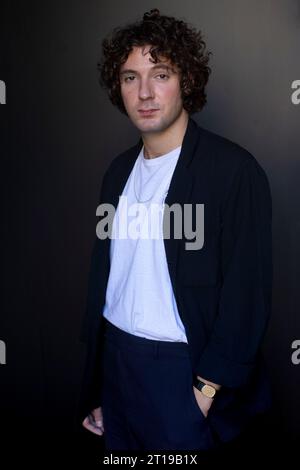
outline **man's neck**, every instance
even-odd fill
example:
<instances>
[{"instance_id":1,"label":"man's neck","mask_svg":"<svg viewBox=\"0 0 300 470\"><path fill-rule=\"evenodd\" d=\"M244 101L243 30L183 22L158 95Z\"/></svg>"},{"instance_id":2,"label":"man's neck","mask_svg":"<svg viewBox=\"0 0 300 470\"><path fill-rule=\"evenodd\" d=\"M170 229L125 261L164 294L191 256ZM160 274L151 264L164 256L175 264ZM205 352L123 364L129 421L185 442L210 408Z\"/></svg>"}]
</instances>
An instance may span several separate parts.
<instances>
[{"instance_id":1,"label":"man's neck","mask_svg":"<svg viewBox=\"0 0 300 470\"><path fill-rule=\"evenodd\" d=\"M180 117L172 126L160 133L146 134L142 135L142 139L144 144L144 157L148 159L155 158L161 156L170 152L181 145L185 134L188 122L189 117L187 113L183 113Z\"/></svg>"}]
</instances>

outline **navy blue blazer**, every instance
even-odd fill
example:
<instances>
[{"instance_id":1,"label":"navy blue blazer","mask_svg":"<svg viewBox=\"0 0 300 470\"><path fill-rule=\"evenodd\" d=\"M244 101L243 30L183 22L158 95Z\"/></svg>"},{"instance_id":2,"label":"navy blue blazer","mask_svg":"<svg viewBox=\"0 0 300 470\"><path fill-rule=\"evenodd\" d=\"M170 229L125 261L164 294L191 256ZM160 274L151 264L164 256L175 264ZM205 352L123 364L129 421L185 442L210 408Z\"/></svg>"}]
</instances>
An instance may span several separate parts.
<instances>
[{"instance_id":1,"label":"navy blue blazer","mask_svg":"<svg viewBox=\"0 0 300 470\"><path fill-rule=\"evenodd\" d=\"M172 223L169 238L164 239L165 248L170 277L180 316L186 331L194 374L223 386L215 401L208 415L212 426L223 441L236 435L251 416L268 408L270 404L270 395L261 353L261 347L271 311L272 281L272 207L270 187L265 171L251 154L240 146L199 126L190 116L178 161L173 174L165 201L170 206L174 204L204 204L204 246L198 250L186 250L185 243L190 240L175 238ZM91 259L86 312L83 324L81 339L87 343L86 362L78 415L81 420L94 408L101 405L101 391L100 372L103 324L103 312L110 264L109 255L110 239L101 240L96 237ZM118 156L112 161L103 178L99 203L111 203L115 208L143 143L141 138L136 145Z\"/></svg>"}]
</instances>

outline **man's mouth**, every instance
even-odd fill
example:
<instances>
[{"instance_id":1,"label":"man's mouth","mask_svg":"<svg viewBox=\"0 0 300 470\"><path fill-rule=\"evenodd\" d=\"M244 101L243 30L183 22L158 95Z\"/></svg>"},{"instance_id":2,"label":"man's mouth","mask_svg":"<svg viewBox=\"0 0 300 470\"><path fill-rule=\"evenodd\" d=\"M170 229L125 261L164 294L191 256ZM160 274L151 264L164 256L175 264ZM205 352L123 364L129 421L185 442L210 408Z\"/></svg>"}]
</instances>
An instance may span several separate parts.
<instances>
[{"instance_id":1,"label":"man's mouth","mask_svg":"<svg viewBox=\"0 0 300 470\"><path fill-rule=\"evenodd\" d=\"M139 109L138 111L141 116L149 116L153 115L157 110L158 112L158 109L149 109L145 110L143 109Z\"/></svg>"}]
</instances>

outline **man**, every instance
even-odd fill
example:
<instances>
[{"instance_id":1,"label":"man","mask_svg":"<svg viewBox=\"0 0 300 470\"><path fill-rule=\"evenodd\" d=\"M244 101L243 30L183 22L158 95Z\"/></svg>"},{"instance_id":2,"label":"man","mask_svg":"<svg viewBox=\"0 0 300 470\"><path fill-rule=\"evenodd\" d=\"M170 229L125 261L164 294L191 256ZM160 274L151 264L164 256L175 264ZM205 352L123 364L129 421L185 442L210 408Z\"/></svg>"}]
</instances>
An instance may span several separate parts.
<instances>
[{"instance_id":1,"label":"man","mask_svg":"<svg viewBox=\"0 0 300 470\"><path fill-rule=\"evenodd\" d=\"M272 263L271 248L271 197L268 181L264 171L254 157L238 145L199 127L190 115L202 109L206 101L205 89L210 70L201 33L173 17L161 16L157 9L145 14L142 21L116 30L103 44L103 61L99 65L102 83L108 90L111 101L128 116L141 134L140 142L113 160L104 177L99 202L117 208L109 236L103 237L103 225L99 225L91 262L87 311L82 336L88 345L80 412L83 427L103 437L108 450L207 450L237 437L251 418L269 407L269 391L260 352L271 308ZM166 218L173 204L180 208L183 218ZM148 208L154 206L163 209L163 219L157 218ZM143 237L151 223L159 237ZM190 236L191 220L196 226L194 246ZM138 237L133 235L131 221L142 229ZM136 205L145 207L141 215L135 217ZM119 236L126 226L126 237ZM178 229L183 228L181 235L177 236Z\"/></svg>"}]
</instances>

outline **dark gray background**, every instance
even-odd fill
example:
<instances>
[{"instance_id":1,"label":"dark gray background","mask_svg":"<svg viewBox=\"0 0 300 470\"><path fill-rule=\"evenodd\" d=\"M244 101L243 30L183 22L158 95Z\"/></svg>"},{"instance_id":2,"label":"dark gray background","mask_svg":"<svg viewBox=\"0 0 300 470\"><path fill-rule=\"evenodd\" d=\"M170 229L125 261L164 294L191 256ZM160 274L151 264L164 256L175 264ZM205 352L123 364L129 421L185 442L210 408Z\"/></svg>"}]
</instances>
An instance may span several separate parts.
<instances>
[{"instance_id":1,"label":"dark gray background","mask_svg":"<svg viewBox=\"0 0 300 470\"><path fill-rule=\"evenodd\" d=\"M36 431L76 433L74 418L85 352L78 339L81 321L84 314L89 261L96 224L95 212L103 173L114 156L135 143L139 137L129 120L115 109L99 86L96 66L102 39L115 26L141 18L144 12L156 7L164 14L180 17L203 31L209 49L213 54L211 61L212 73L208 88L208 103L204 111L193 116L200 125L235 141L253 153L268 174L273 198L274 270L273 313L264 347L275 398L274 419L277 431L290 443L300 436L299 382L300 365L292 365L292 341L300 339L299 298L299 244L300 226L299 213L300 187L299 130L300 106L291 103L291 83L300 78L300 2L296 0L215 0L155 1L63 1L7 2L2 7L0 79L5 80L7 88L7 104L0 107L1 126L2 198L2 261L3 271L0 337L7 345L7 364L0 366L2 428L16 437L19 425L27 433Z\"/></svg>"}]
</instances>

